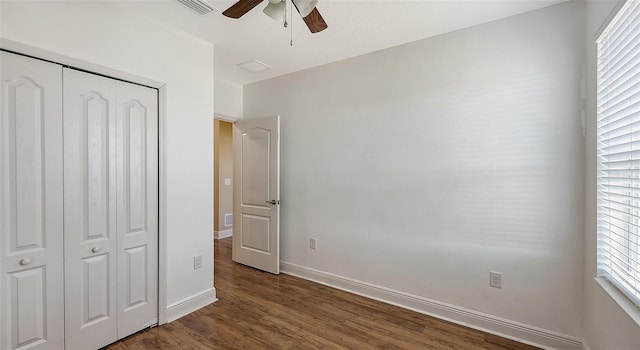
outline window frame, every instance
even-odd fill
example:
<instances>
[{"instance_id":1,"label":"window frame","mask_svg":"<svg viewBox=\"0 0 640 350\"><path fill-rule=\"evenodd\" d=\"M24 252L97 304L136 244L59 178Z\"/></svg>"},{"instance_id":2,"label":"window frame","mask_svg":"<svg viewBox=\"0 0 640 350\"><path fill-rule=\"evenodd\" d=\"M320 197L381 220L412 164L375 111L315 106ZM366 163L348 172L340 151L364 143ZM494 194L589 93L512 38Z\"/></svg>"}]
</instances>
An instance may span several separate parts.
<instances>
[{"instance_id":1,"label":"window frame","mask_svg":"<svg viewBox=\"0 0 640 350\"><path fill-rule=\"evenodd\" d=\"M598 188L599 182L597 174L600 170L601 164L598 153L598 146L599 128L597 124L600 120L597 109L598 105L599 95L597 91L599 87L599 80L597 71L599 67L598 57L599 51L599 42L611 24L618 16L623 8L630 0L620 0L614 7L608 16L595 34L594 42L596 55L596 119L596 150L596 185L596 211L598 211L599 206L597 203L600 198ZM640 327L640 302L638 303L634 300L624 291L619 286L619 284L613 282L608 278L600 275L599 268L596 267L597 275L594 279L597 283L629 316ZM596 229L596 249L598 249L598 234ZM596 252L596 265L598 265L600 260ZM596 212L596 227L597 227L598 214Z\"/></svg>"}]
</instances>

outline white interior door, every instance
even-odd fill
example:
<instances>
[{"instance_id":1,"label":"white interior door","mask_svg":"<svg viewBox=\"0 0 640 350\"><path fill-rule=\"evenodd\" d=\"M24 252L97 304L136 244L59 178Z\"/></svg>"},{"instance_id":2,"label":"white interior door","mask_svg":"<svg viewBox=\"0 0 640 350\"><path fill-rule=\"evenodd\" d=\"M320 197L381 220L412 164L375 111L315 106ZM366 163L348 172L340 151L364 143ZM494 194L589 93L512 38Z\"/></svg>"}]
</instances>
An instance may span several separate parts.
<instances>
[{"instance_id":1,"label":"white interior door","mask_svg":"<svg viewBox=\"0 0 640 350\"><path fill-rule=\"evenodd\" d=\"M1 83L0 114L0 340L0 349L60 349L64 348L63 259L63 216L62 119L62 66L4 52L0 52L0 79Z\"/></svg>"},{"instance_id":2,"label":"white interior door","mask_svg":"<svg viewBox=\"0 0 640 350\"><path fill-rule=\"evenodd\" d=\"M279 116L235 122L234 131L234 160L235 164L234 213L234 228L232 252L233 260L240 263L275 274L279 273L279 148Z\"/></svg>"},{"instance_id":3,"label":"white interior door","mask_svg":"<svg viewBox=\"0 0 640 350\"><path fill-rule=\"evenodd\" d=\"M112 80L94 75L69 69L64 69L64 191L65 257L65 322L66 344L68 349L94 349L99 348L117 340L117 312L116 267L117 260L116 163L116 139L115 86Z\"/></svg>"},{"instance_id":4,"label":"white interior door","mask_svg":"<svg viewBox=\"0 0 640 350\"><path fill-rule=\"evenodd\" d=\"M118 294L118 338L122 338L158 322L158 303L158 174L157 91L149 88L117 81L116 99L117 159L117 232L118 270L117 274Z\"/></svg>"}]
</instances>

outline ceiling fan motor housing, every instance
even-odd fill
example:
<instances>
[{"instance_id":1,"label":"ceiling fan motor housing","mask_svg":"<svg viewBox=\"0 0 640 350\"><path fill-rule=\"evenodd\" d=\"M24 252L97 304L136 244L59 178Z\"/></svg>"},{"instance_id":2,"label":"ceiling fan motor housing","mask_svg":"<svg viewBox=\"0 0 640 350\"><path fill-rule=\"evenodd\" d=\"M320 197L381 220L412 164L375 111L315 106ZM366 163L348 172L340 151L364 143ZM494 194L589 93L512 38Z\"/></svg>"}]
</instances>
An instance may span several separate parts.
<instances>
[{"instance_id":1,"label":"ceiling fan motor housing","mask_svg":"<svg viewBox=\"0 0 640 350\"><path fill-rule=\"evenodd\" d=\"M326 23L316 8L317 0L291 0L294 6L303 18L304 22L312 33L316 33L322 31L328 27ZM232 18L240 18L259 4L264 0L240 0L223 12L224 16ZM269 0L269 2L263 11L267 15L277 21L286 24L286 0Z\"/></svg>"}]
</instances>

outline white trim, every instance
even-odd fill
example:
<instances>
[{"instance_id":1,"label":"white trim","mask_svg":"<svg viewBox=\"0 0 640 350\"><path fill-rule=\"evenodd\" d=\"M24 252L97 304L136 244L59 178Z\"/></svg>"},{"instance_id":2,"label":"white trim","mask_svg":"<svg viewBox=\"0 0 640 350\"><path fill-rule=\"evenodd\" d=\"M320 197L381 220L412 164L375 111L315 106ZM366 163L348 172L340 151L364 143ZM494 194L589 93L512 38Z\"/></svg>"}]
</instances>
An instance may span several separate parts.
<instances>
[{"instance_id":1,"label":"white trim","mask_svg":"<svg viewBox=\"0 0 640 350\"><path fill-rule=\"evenodd\" d=\"M216 296L216 288L211 288L173 303L167 307L166 313L167 317L167 322L171 322L189 314L218 300Z\"/></svg>"},{"instance_id":2,"label":"white trim","mask_svg":"<svg viewBox=\"0 0 640 350\"><path fill-rule=\"evenodd\" d=\"M4 38L0 38L0 48L39 59L61 64L118 79L144 85L155 88L159 88L165 85L165 83L107 67L53 52Z\"/></svg>"},{"instance_id":3,"label":"white trim","mask_svg":"<svg viewBox=\"0 0 640 350\"><path fill-rule=\"evenodd\" d=\"M166 121L167 117L166 110L166 83L146 78L107 67L99 65L18 42L4 38L0 38L0 49L6 50L38 59L46 60L114 78L144 85L158 89L158 121L159 143L158 166L159 171L158 184L159 189L158 198L159 202L158 243L158 324L163 324L167 322L167 292L167 255L166 190Z\"/></svg>"},{"instance_id":4,"label":"white trim","mask_svg":"<svg viewBox=\"0 0 640 350\"><path fill-rule=\"evenodd\" d=\"M583 349L582 339L510 320L419 296L329 273L287 262L281 262L281 272L290 275L313 281L318 283L400 307L421 313L447 321L506 338L545 349Z\"/></svg>"},{"instance_id":5,"label":"white trim","mask_svg":"<svg viewBox=\"0 0 640 350\"><path fill-rule=\"evenodd\" d=\"M214 112L214 119L228 122L233 123L234 123L242 118L239 117L235 117L227 115L220 113Z\"/></svg>"},{"instance_id":6,"label":"white trim","mask_svg":"<svg viewBox=\"0 0 640 350\"><path fill-rule=\"evenodd\" d=\"M233 233L233 229L227 229L229 230L215 231L214 232L214 238L217 239L222 239L230 237L232 237Z\"/></svg>"},{"instance_id":7,"label":"white trim","mask_svg":"<svg viewBox=\"0 0 640 350\"><path fill-rule=\"evenodd\" d=\"M158 212L159 216L158 229L158 294L158 324L162 324L167 323L167 291L168 287L167 276L167 219L167 185L166 177L167 171L166 152L167 110L166 106L167 94L166 84L159 88L158 97L158 123L159 133L158 137L159 147L159 157L158 161L159 173L159 191L158 195L159 205Z\"/></svg>"},{"instance_id":8,"label":"white trim","mask_svg":"<svg viewBox=\"0 0 640 350\"><path fill-rule=\"evenodd\" d=\"M639 327L640 325L640 306L638 306L630 299L618 288L605 278L601 277L596 277L595 280L604 290L623 310Z\"/></svg>"}]
</instances>

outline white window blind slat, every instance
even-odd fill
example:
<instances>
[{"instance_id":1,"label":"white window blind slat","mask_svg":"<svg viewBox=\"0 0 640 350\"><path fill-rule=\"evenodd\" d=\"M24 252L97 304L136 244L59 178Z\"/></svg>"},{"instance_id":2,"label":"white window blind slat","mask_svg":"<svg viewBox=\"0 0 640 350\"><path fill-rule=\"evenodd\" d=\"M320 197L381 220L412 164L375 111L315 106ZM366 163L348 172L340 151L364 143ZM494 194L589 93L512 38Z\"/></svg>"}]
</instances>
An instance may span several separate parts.
<instances>
[{"instance_id":1,"label":"white window blind slat","mask_svg":"<svg viewBox=\"0 0 640 350\"><path fill-rule=\"evenodd\" d=\"M614 244L622 247L629 244L635 241L629 238L628 231L624 231L624 230L616 227L617 231L614 236L604 236L600 241L599 239L599 244L603 245L602 247L604 248ZM637 250L627 249L630 255L630 256L635 255L639 252ZM621 231L621 233L617 233Z\"/></svg>"},{"instance_id":2,"label":"white window blind slat","mask_svg":"<svg viewBox=\"0 0 640 350\"><path fill-rule=\"evenodd\" d=\"M636 136L637 136L636 141L631 141L630 137L629 141L615 144L608 143L611 145L607 146L603 146L602 149L607 151L603 153L603 155L607 156L607 153L615 153L613 154L622 153L619 151L629 149L636 149L640 148L640 132L638 132Z\"/></svg>"},{"instance_id":3,"label":"white window blind slat","mask_svg":"<svg viewBox=\"0 0 640 350\"><path fill-rule=\"evenodd\" d=\"M612 153L607 154L603 154L600 158L604 160L603 163L627 161L640 161L639 154L640 156L640 151L629 150L627 151L623 151Z\"/></svg>"},{"instance_id":4,"label":"white window blind slat","mask_svg":"<svg viewBox=\"0 0 640 350\"><path fill-rule=\"evenodd\" d=\"M619 256L625 259L625 261L633 262L634 269L637 270L637 266L640 266L639 262L632 257L633 255L637 255L638 252L633 250L627 249L626 248L629 244L634 242L622 236L618 235L609 241L603 241L602 244L606 244L612 250L617 251ZM621 247L624 249L617 248L615 247Z\"/></svg>"},{"instance_id":5,"label":"white window blind slat","mask_svg":"<svg viewBox=\"0 0 640 350\"><path fill-rule=\"evenodd\" d=\"M627 85L611 87L597 93L602 94L615 94L618 96L611 98L604 98L598 99L598 114L603 116L602 117L600 126L611 123L621 118L628 117L629 110L634 110L634 107L637 107L638 96L633 96L632 93L637 93L640 84L636 83ZM637 68L638 72L638 80L640 83L640 64Z\"/></svg>"},{"instance_id":6,"label":"white window blind slat","mask_svg":"<svg viewBox=\"0 0 640 350\"><path fill-rule=\"evenodd\" d=\"M600 178L613 177L617 179L624 179L622 178L631 179L638 179L638 176L629 176L629 171L627 170L615 169L610 169L606 170L602 170L605 175L598 177Z\"/></svg>"},{"instance_id":7,"label":"white window blind slat","mask_svg":"<svg viewBox=\"0 0 640 350\"><path fill-rule=\"evenodd\" d=\"M615 242L618 244L627 244L633 241L629 237L629 230L619 227L615 225L611 225L611 227L607 226L599 226L603 229L607 230L611 229L614 235L605 235L603 230L601 235L603 244L608 244L608 242ZM629 250L639 254L638 250L632 249ZM638 228L635 225L634 228Z\"/></svg>"},{"instance_id":8,"label":"white window blind slat","mask_svg":"<svg viewBox=\"0 0 640 350\"><path fill-rule=\"evenodd\" d=\"M640 111L640 95L633 96L629 96L623 93L620 98L624 101L612 106L612 108L603 110L599 114L607 121L603 120L603 123L599 126L606 130L616 129L620 123L625 123L630 118L636 117L638 112ZM616 109L614 108L620 106L621 108ZM635 88L640 88L640 83L639 85Z\"/></svg>"},{"instance_id":9,"label":"white window blind slat","mask_svg":"<svg viewBox=\"0 0 640 350\"><path fill-rule=\"evenodd\" d=\"M598 63L597 110L598 114L597 133L597 161L598 165L597 182L597 244L598 274L610 281L640 307L640 1L628 1L598 39Z\"/></svg>"},{"instance_id":10,"label":"white window blind slat","mask_svg":"<svg viewBox=\"0 0 640 350\"><path fill-rule=\"evenodd\" d=\"M623 31L611 32L607 33L609 39L606 43L608 50L602 53L601 57L606 59L611 62L611 64L602 68L610 70L616 67L619 63L625 59L628 59L628 54L638 33L640 25L638 19L640 12L637 10L629 16L626 21L618 24L626 27Z\"/></svg>"},{"instance_id":11,"label":"white window blind slat","mask_svg":"<svg viewBox=\"0 0 640 350\"><path fill-rule=\"evenodd\" d=\"M638 252L637 250L627 249L628 244L634 242L634 240L630 238L629 232L617 227L615 228L621 233L617 233L613 236L609 236L601 235L600 243L603 244L603 248L607 247L611 245L617 245L621 247L625 247L625 252L632 252L637 254ZM633 259L632 255L628 256Z\"/></svg>"},{"instance_id":12,"label":"white window blind slat","mask_svg":"<svg viewBox=\"0 0 640 350\"><path fill-rule=\"evenodd\" d=\"M609 186L624 186L627 190L631 191L635 188L636 190L640 190L639 185L640 187L640 179L635 179L627 177L617 177L609 175L605 172L602 172L603 175L598 176L598 180L601 181L607 180L609 183L605 183L599 184L604 187Z\"/></svg>"},{"instance_id":13,"label":"white window blind slat","mask_svg":"<svg viewBox=\"0 0 640 350\"><path fill-rule=\"evenodd\" d=\"M598 139L598 155L600 156L607 153L609 148L617 147L623 144L636 143L640 142L640 130L634 132L608 139L606 144L602 144L602 142Z\"/></svg>"},{"instance_id":14,"label":"white window blind slat","mask_svg":"<svg viewBox=\"0 0 640 350\"><path fill-rule=\"evenodd\" d=\"M622 91L630 89L633 90L636 86L640 80L640 75L637 74L629 77L624 77L625 80L619 79L611 84L603 84L598 87L598 91L602 91L608 89L612 92L618 93ZM613 96L601 96L600 101L603 103L601 107L605 108L609 108L613 104L623 98L620 96L611 95ZM630 69L635 67L624 67L625 70L632 70ZM640 43L636 48L640 47Z\"/></svg>"},{"instance_id":15,"label":"white window blind slat","mask_svg":"<svg viewBox=\"0 0 640 350\"><path fill-rule=\"evenodd\" d=\"M624 52L619 52L620 56L613 56L613 52L600 58L605 60L611 56L616 57L615 61L609 62L610 64L609 68L601 70L602 76L602 84L600 88L612 88L619 86L620 80L624 78L623 73L634 69L638 65L638 61L636 59L638 56L638 37L640 33L635 32Z\"/></svg>"},{"instance_id":16,"label":"white window blind slat","mask_svg":"<svg viewBox=\"0 0 640 350\"><path fill-rule=\"evenodd\" d=\"M622 200L626 200L635 201L640 203L640 197L638 196L633 196L628 194L611 192L609 191L601 191L602 194L608 196L606 197L611 197L618 198Z\"/></svg>"},{"instance_id":17,"label":"white window blind slat","mask_svg":"<svg viewBox=\"0 0 640 350\"><path fill-rule=\"evenodd\" d=\"M613 258L611 261L611 265L615 267L614 272L619 276L623 278L623 282L633 285L638 284L633 277L637 275L637 271L629 266L626 262L621 260L614 254L612 254Z\"/></svg>"},{"instance_id":18,"label":"white window blind slat","mask_svg":"<svg viewBox=\"0 0 640 350\"><path fill-rule=\"evenodd\" d=\"M621 48L625 47L624 41L628 40L629 34L638 24L638 17L640 14L640 8L634 7L633 9L625 14L624 18L620 18L611 22L609 28L602 33L600 42L607 45L610 50L600 53L601 57L609 58L609 55L613 56L618 54ZM608 60L616 62L615 57ZM602 68L606 69L611 66L603 66Z\"/></svg>"},{"instance_id":19,"label":"white window blind slat","mask_svg":"<svg viewBox=\"0 0 640 350\"><path fill-rule=\"evenodd\" d=\"M637 262L630 258L623 252L617 249L612 244L611 249L614 253L613 253L615 263L621 267L623 271L625 271L631 275L638 275L639 271L633 266L637 266L638 264Z\"/></svg>"},{"instance_id":20,"label":"white window blind slat","mask_svg":"<svg viewBox=\"0 0 640 350\"><path fill-rule=\"evenodd\" d=\"M640 216L624 211L624 209L617 208L615 207L615 203L611 203L611 201L607 201L609 205L602 205L602 208L608 210L615 213L616 214L620 214L629 215L629 220L636 220L640 219Z\"/></svg>"},{"instance_id":21,"label":"white window blind slat","mask_svg":"<svg viewBox=\"0 0 640 350\"><path fill-rule=\"evenodd\" d=\"M628 124L624 126L620 126L616 128L609 130L604 130L600 128L600 132L599 136L601 137L600 142L603 143L609 138L613 138L629 134L640 131L640 120L637 120L637 118L632 118Z\"/></svg>"},{"instance_id":22,"label":"white window blind slat","mask_svg":"<svg viewBox=\"0 0 640 350\"><path fill-rule=\"evenodd\" d=\"M628 54L628 56L616 63L616 66L612 66L608 69L600 71L601 75L601 84L599 87L600 90L608 88L612 90L616 90L627 82L627 78L621 74L626 71L634 71L638 66L637 58L638 54L637 49L639 44L635 43L631 48L631 50ZM605 59L603 56L601 59Z\"/></svg>"},{"instance_id":23,"label":"white window blind slat","mask_svg":"<svg viewBox=\"0 0 640 350\"><path fill-rule=\"evenodd\" d=\"M602 170L606 172L611 171L625 171L625 173L628 173L628 170L640 170L639 165L640 167L640 162L637 158L617 159L606 159L611 156L604 156L606 160L601 163L607 167ZM618 156L622 156L626 155L631 157L636 152L626 152L617 154ZM616 155L612 155L612 157Z\"/></svg>"}]
</instances>

